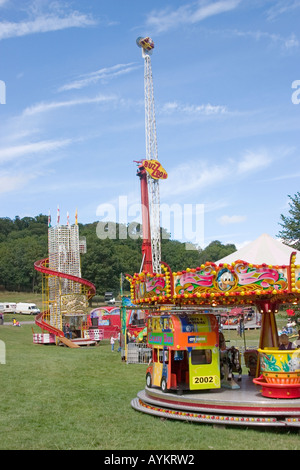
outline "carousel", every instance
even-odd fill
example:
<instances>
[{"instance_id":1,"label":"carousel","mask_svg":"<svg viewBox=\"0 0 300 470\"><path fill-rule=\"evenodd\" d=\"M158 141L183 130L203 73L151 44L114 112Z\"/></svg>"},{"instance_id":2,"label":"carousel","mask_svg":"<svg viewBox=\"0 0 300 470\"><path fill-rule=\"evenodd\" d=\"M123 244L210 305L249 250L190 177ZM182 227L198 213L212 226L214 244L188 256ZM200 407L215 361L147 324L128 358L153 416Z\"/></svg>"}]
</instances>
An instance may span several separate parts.
<instances>
[{"instance_id":1,"label":"carousel","mask_svg":"<svg viewBox=\"0 0 300 470\"><path fill-rule=\"evenodd\" d=\"M129 278L131 286L131 299L133 304L146 309L151 307L147 328L147 341L152 350L152 360L146 371L146 386L131 403L132 407L139 411L160 417L206 423L212 423L263 426L300 427L300 349L283 349L279 340L276 319L279 307L284 304L297 304L300 299L300 265L296 263L300 253L264 234L245 248L215 263L207 262L196 268L189 268L173 273L167 264L162 263L161 273L142 272ZM229 308L255 306L261 315L260 338L258 348L243 351L248 374L242 374L240 353L235 347L226 347L215 315L204 311L225 307Z\"/></svg>"}]
</instances>

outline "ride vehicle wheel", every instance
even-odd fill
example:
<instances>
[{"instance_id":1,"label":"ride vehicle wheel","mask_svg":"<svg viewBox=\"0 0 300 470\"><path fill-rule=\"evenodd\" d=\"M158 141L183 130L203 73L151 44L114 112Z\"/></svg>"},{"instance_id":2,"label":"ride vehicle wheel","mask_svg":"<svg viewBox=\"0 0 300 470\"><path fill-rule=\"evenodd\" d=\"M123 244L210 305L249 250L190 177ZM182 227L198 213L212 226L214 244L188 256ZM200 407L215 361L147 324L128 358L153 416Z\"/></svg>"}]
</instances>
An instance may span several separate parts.
<instances>
[{"instance_id":1,"label":"ride vehicle wheel","mask_svg":"<svg viewBox=\"0 0 300 470\"><path fill-rule=\"evenodd\" d=\"M162 392L165 392L163 393L167 392L167 381L165 377L162 377L161 384L161 388Z\"/></svg>"},{"instance_id":2,"label":"ride vehicle wheel","mask_svg":"<svg viewBox=\"0 0 300 470\"><path fill-rule=\"evenodd\" d=\"M147 373L146 378L146 384L148 388L151 388L152 387L152 383L151 374L149 373Z\"/></svg>"}]
</instances>

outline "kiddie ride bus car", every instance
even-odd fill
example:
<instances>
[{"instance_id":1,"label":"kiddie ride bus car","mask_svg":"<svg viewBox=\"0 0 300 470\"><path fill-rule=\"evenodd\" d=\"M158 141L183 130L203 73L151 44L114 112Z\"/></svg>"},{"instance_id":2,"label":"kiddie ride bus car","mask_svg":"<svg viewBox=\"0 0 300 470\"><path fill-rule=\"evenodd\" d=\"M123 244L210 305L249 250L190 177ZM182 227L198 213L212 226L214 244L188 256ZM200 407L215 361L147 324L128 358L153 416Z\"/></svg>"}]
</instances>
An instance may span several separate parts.
<instances>
[{"instance_id":1,"label":"kiddie ride bus car","mask_svg":"<svg viewBox=\"0 0 300 470\"><path fill-rule=\"evenodd\" d=\"M220 378L219 341L218 322L215 316L211 314L187 313L171 313L167 315L149 317L147 327L147 341L152 350L152 361L146 371L146 383L147 387L158 386L164 392L171 390L181 391L186 390L219 389L221 385Z\"/></svg>"}]
</instances>

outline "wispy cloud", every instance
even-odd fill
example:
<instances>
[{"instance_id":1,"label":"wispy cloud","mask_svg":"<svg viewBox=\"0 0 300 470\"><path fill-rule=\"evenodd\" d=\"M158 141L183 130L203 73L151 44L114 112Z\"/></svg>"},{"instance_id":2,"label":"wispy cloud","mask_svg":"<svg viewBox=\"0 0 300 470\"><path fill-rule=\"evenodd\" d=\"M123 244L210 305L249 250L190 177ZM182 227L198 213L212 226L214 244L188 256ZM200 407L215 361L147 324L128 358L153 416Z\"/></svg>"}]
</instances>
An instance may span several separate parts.
<instances>
[{"instance_id":1,"label":"wispy cloud","mask_svg":"<svg viewBox=\"0 0 300 470\"><path fill-rule=\"evenodd\" d=\"M34 155L60 149L70 144L72 140L68 139L62 139L60 140L46 140L37 142L20 144L20 145L13 146L2 148L0 148L0 164L9 161L22 157L30 155Z\"/></svg>"},{"instance_id":2,"label":"wispy cloud","mask_svg":"<svg viewBox=\"0 0 300 470\"><path fill-rule=\"evenodd\" d=\"M0 40L15 37L19 37L31 34L48 32L77 27L85 27L95 25L96 21L92 17L77 11L65 12L55 8L56 2L52 2L51 5L51 10L44 13L40 12L36 12L35 17L18 22L0 21Z\"/></svg>"},{"instance_id":3,"label":"wispy cloud","mask_svg":"<svg viewBox=\"0 0 300 470\"><path fill-rule=\"evenodd\" d=\"M79 105L102 103L117 100L116 96L112 95L98 95L89 99L88 97L62 101L44 102L38 103L32 106L26 108L23 112L23 116L31 116L37 114L54 110L62 108L66 108Z\"/></svg>"},{"instance_id":4,"label":"wispy cloud","mask_svg":"<svg viewBox=\"0 0 300 470\"><path fill-rule=\"evenodd\" d=\"M246 151L240 158L232 159L226 159L222 164L212 164L211 161L200 159L196 161L186 161L170 171L168 175L168 179L161 185L161 193L164 198L170 197L196 194L203 193L210 187L215 187L219 184L231 182L238 178L238 179L247 177L254 173L262 170L269 166L272 162L267 151ZM186 175L188 175L188 184Z\"/></svg>"},{"instance_id":5,"label":"wispy cloud","mask_svg":"<svg viewBox=\"0 0 300 470\"><path fill-rule=\"evenodd\" d=\"M246 216L234 215L230 216L226 215L224 215L217 219L220 224L223 225L235 224L243 222L246 220Z\"/></svg>"},{"instance_id":6,"label":"wispy cloud","mask_svg":"<svg viewBox=\"0 0 300 470\"><path fill-rule=\"evenodd\" d=\"M157 33L166 31L185 25L194 24L216 15L233 10L239 6L241 0L222 0L213 2L198 0L200 1L190 3L174 10L169 7L165 9L157 11L157 10L151 12L147 19L146 25L154 29Z\"/></svg>"},{"instance_id":7,"label":"wispy cloud","mask_svg":"<svg viewBox=\"0 0 300 470\"><path fill-rule=\"evenodd\" d=\"M236 29L231 31L226 31L229 33L241 37L248 37L252 38L257 41L263 40L264 39L269 41L273 44L276 44L287 50L290 50L300 45L299 41L294 33L292 33L287 37L278 34L261 31L241 31Z\"/></svg>"},{"instance_id":8,"label":"wispy cloud","mask_svg":"<svg viewBox=\"0 0 300 470\"><path fill-rule=\"evenodd\" d=\"M161 186L161 192L165 198L166 197L173 194L180 195L191 193L196 191L200 192L213 184L217 184L225 178L230 175L229 169L222 165L209 165L205 162L200 162L190 161L180 164L169 172L167 180ZM188 184L187 181L187 174L188 178Z\"/></svg>"},{"instance_id":9,"label":"wispy cloud","mask_svg":"<svg viewBox=\"0 0 300 470\"><path fill-rule=\"evenodd\" d=\"M283 14L289 13L293 13L296 9L300 8L300 1L298 0L277 0L274 5L267 10L267 17L269 20L273 20L277 18L279 16Z\"/></svg>"},{"instance_id":10,"label":"wispy cloud","mask_svg":"<svg viewBox=\"0 0 300 470\"><path fill-rule=\"evenodd\" d=\"M252 151L248 151L239 162L236 163L235 168L239 174L243 174L263 169L267 167L271 164L272 160L266 151L258 151L254 152Z\"/></svg>"},{"instance_id":11,"label":"wispy cloud","mask_svg":"<svg viewBox=\"0 0 300 470\"><path fill-rule=\"evenodd\" d=\"M265 183L267 182L278 181L279 181L291 179L298 178L296 179L300 178L300 172L295 172L288 174L284 174L273 177L267 178L263 180L260 180Z\"/></svg>"},{"instance_id":12,"label":"wispy cloud","mask_svg":"<svg viewBox=\"0 0 300 470\"><path fill-rule=\"evenodd\" d=\"M101 80L103 81L107 81L117 77L121 75L127 74L140 67L141 66L136 65L133 63L126 64L119 64L109 67L104 68L85 74L80 75L79 77L60 87L58 91L63 91L75 89L80 89L85 87L96 83Z\"/></svg>"},{"instance_id":13,"label":"wispy cloud","mask_svg":"<svg viewBox=\"0 0 300 470\"><path fill-rule=\"evenodd\" d=\"M164 104L158 111L165 114L170 114L177 113L191 115L204 115L206 116L220 114L224 114L228 112L226 106L220 105L203 104L199 105L183 104L174 101L170 102Z\"/></svg>"}]
</instances>

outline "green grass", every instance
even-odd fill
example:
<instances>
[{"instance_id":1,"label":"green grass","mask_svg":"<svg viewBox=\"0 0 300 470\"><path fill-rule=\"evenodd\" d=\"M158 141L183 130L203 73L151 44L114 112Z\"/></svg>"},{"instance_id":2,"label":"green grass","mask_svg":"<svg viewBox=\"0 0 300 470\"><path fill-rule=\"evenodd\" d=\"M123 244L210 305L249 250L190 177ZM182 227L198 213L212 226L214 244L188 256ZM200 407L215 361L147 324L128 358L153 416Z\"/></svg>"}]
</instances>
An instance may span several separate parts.
<instances>
[{"instance_id":1,"label":"green grass","mask_svg":"<svg viewBox=\"0 0 300 470\"><path fill-rule=\"evenodd\" d=\"M299 435L297 430L250 428L222 427L162 419L136 411L130 405L131 400L136 397L138 391L144 388L145 365L122 363L119 352L111 352L109 342L103 342L97 347L74 349L49 345L35 345L32 341L32 325L24 324L20 329L9 325L0 326L0 338L6 345L6 364L0 364L0 377L1 391L0 410L1 450L34 450L38 449L49 450L82 450L205 450L254 449L267 450L271 449L292 450L299 449Z\"/></svg>"}]
</instances>

